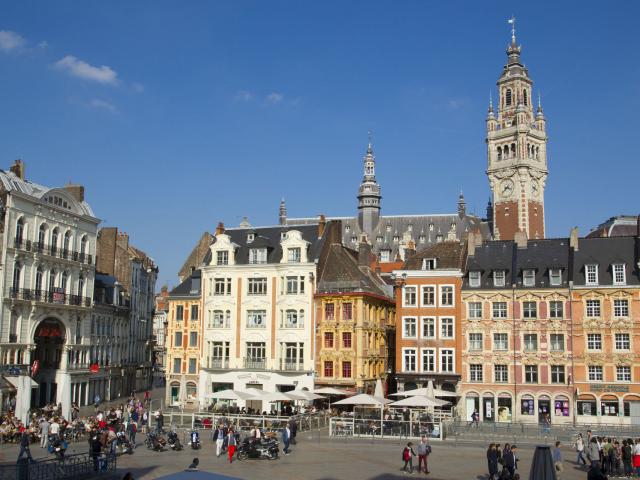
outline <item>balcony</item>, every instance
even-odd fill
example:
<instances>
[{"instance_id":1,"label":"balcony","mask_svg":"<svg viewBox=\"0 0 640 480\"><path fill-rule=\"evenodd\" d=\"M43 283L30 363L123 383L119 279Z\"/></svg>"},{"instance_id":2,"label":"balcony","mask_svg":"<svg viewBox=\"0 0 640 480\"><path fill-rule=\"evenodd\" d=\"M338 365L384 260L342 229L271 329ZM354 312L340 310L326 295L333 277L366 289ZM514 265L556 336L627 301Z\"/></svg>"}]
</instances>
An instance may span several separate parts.
<instances>
[{"instance_id":1,"label":"balcony","mask_svg":"<svg viewBox=\"0 0 640 480\"><path fill-rule=\"evenodd\" d=\"M61 259L77 262L88 265L93 265L93 256L85 253L64 249L38 242L32 242L32 241L19 238L14 238L14 248L24 251L38 253Z\"/></svg>"},{"instance_id":2,"label":"balcony","mask_svg":"<svg viewBox=\"0 0 640 480\"><path fill-rule=\"evenodd\" d=\"M304 328L304 322L300 321L293 322L289 322L285 321L280 324L280 328L289 329L299 329Z\"/></svg>"},{"instance_id":3,"label":"balcony","mask_svg":"<svg viewBox=\"0 0 640 480\"><path fill-rule=\"evenodd\" d=\"M249 357L243 359L243 367L246 369L257 369L264 370L266 367L266 359L264 358L255 358Z\"/></svg>"},{"instance_id":4,"label":"balcony","mask_svg":"<svg viewBox=\"0 0 640 480\"><path fill-rule=\"evenodd\" d=\"M280 370L287 371L300 371L304 370L303 366L303 362L293 359L280 359Z\"/></svg>"},{"instance_id":5,"label":"balcony","mask_svg":"<svg viewBox=\"0 0 640 480\"><path fill-rule=\"evenodd\" d=\"M30 374L31 370L30 369L30 365L24 364L9 364L5 365L0 365L0 373L4 375L12 376L19 375L26 375Z\"/></svg>"},{"instance_id":6,"label":"balcony","mask_svg":"<svg viewBox=\"0 0 640 480\"><path fill-rule=\"evenodd\" d=\"M209 328L214 329L226 328L230 328L230 322L226 321L214 321L209 324Z\"/></svg>"},{"instance_id":7,"label":"balcony","mask_svg":"<svg viewBox=\"0 0 640 480\"><path fill-rule=\"evenodd\" d=\"M213 358L209 360L208 364L208 368L213 369L228 369L229 367L229 361L228 359L218 358Z\"/></svg>"},{"instance_id":8,"label":"balcony","mask_svg":"<svg viewBox=\"0 0 640 480\"><path fill-rule=\"evenodd\" d=\"M51 291L30 289L18 289L12 288L10 291L10 298L17 300L31 301L40 302L57 305L64 305L90 308L92 304L91 298L75 295L71 295L55 291Z\"/></svg>"},{"instance_id":9,"label":"balcony","mask_svg":"<svg viewBox=\"0 0 640 480\"><path fill-rule=\"evenodd\" d=\"M69 363L67 367L67 370L71 370L75 371L80 370L88 370L91 364L87 363ZM109 368L104 366L100 366L101 370L102 369Z\"/></svg>"}]
</instances>

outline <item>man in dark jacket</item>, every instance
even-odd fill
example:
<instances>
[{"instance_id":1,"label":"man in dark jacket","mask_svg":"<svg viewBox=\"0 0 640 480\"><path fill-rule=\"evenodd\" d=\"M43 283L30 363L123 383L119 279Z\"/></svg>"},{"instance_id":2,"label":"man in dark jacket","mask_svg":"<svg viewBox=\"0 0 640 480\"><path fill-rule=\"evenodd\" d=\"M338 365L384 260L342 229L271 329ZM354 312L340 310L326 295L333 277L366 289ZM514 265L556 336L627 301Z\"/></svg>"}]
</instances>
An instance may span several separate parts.
<instances>
[{"instance_id":1,"label":"man in dark jacket","mask_svg":"<svg viewBox=\"0 0 640 480\"><path fill-rule=\"evenodd\" d=\"M294 445L296 445L296 444L297 423L294 417L291 417L289 421L290 437L290 443Z\"/></svg>"},{"instance_id":2,"label":"man in dark jacket","mask_svg":"<svg viewBox=\"0 0 640 480\"><path fill-rule=\"evenodd\" d=\"M511 479L514 476L518 461L517 454L517 445L512 445L510 449L504 453L504 465L508 469Z\"/></svg>"},{"instance_id":3,"label":"man in dark jacket","mask_svg":"<svg viewBox=\"0 0 640 480\"><path fill-rule=\"evenodd\" d=\"M30 439L28 433L24 427L20 427L22 430L20 441L20 449L18 459L18 463L22 457L25 452L30 462L35 462L30 452Z\"/></svg>"}]
</instances>

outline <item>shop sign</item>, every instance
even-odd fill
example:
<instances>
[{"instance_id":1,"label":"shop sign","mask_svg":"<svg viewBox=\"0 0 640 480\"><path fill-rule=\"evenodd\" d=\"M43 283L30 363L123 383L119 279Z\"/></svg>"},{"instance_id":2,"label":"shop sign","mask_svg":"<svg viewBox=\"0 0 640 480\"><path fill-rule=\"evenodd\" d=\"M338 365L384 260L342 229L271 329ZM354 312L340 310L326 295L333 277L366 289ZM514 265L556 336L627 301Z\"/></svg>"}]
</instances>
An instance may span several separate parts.
<instances>
[{"instance_id":1,"label":"shop sign","mask_svg":"<svg viewBox=\"0 0 640 480\"><path fill-rule=\"evenodd\" d=\"M614 385L598 384L594 384L590 386L590 391L595 392L629 392L629 385Z\"/></svg>"}]
</instances>

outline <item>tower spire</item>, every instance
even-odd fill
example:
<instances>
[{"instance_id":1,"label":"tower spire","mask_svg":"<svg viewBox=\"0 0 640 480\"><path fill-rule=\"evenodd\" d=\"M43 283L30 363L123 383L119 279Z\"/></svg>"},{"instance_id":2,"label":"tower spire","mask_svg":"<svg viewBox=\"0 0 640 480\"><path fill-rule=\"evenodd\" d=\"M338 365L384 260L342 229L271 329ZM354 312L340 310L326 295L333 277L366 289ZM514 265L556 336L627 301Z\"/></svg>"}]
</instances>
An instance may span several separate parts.
<instances>
[{"instance_id":1,"label":"tower spire","mask_svg":"<svg viewBox=\"0 0 640 480\"><path fill-rule=\"evenodd\" d=\"M510 19L508 19L508 22L511 26L511 41L512 45L516 45L515 24L516 20L515 16L512 15Z\"/></svg>"},{"instance_id":2,"label":"tower spire","mask_svg":"<svg viewBox=\"0 0 640 480\"><path fill-rule=\"evenodd\" d=\"M368 141L367 150L363 160L364 174L362 183L360 185L358 195L359 224L361 231L371 236L378 223L380 212L381 191L380 186L376 181L375 172L375 157L373 153L371 130L368 133Z\"/></svg>"},{"instance_id":3,"label":"tower spire","mask_svg":"<svg viewBox=\"0 0 640 480\"><path fill-rule=\"evenodd\" d=\"M284 197L282 197L280 202L279 209L279 224L281 225L285 225L286 223L287 217L287 213L285 201Z\"/></svg>"}]
</instances>

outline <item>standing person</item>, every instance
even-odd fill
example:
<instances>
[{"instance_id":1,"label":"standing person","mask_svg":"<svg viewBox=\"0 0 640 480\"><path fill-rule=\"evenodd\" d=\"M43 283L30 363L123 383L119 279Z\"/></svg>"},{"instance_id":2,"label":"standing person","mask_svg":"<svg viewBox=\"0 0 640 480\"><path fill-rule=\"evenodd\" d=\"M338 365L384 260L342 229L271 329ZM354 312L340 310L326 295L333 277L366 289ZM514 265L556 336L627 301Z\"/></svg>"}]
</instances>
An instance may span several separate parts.
<instances>
[{"instance_id":1,"label":"standing person","mask_svg":"<svg viewBox=\"0 0 640 480\"><path fill-rule=\"evenodd\" d=\"M413 450L412 445L413 447L413 442L408 442L406 446L403 450L403 455L402 457L404 462L404 466L402 470L411 474L413 474L412 459L417 454ZM407 466L409 466L409 470L407 470Z\"/></svg>"},{"instance_id":2,"label":"standing person","mask_svg":"<svg viewBox=\"0 0 640 480\"><path fill-rule=\"evenodd\" d=\"M237 440L236 442L235 432L232 426L228 428L227 439L227 448L229 460L229 463L232 463L234 452L235 454Z\"/></svg>"},{"instance_id":3,"label":"standing person","mask_svg":"<svg viewBox=\"0 0 640 480\"><path fill-rule=\"evenodd\" d=\"M504 460L504 465L509 472L510 478L514 478L513 477L517 468L518 461L517 454L517 446L512 444L507 452L506 447L505 448L505 453L503 454Z\"/></svg>"},{"instance_id":4,"label":"standing person","mask_svg":"<svg viewBox=\"0 0 640 480\"><path fill-rule=\"evenodd\" d=\"M418 461L419 462L418 469L418 473L423 472L422 465L424 462L424 473L426 474L430 473L428 469L428 456L430 452L431 448L427 441L426 436L423 435L420 442L417 447Z\"/></svg>"},{"instance_id":5,"label":"standing person","mask_svg":"<svg viewBox=\"0 0 640 480\"><path fill-rule=\"evenodd\" d=\"M291 434L291 444L296 446L297 423L295 419L295 417L291 417L289 421L289 427Z\"/></svg>"},{"instance_id":6,"label":"standing person","mask_svg":"<svg viewBox=\"0 0 640 480\"><path fill-rule=\"evenodd\" d=\"M635 470L636 476L640 477L640 438L637 438L633 447L632 458L633 466Z\"/></svg>"},{"instance_id":7,"label":"standing person","mask_svg":"<svg viewBox=\"0 0 640 480\"><path fill-rule=\"evenodd\" d=\"M127 428L127 432L134 449L136 448L136 443L137 423L133 420L128 423Z\"/></svg>"},{"instance_id":8,"label":"standing person","mask_svg":"<svg viewBox=\"0 0 640 480\"><path fill-rule=\"evenodd\" d=\"M593 467L594 465L600 467L600 454L598 446L598 443L596 438L592 436L587 446L587 457L590 461L590 465Z\"/></svg>"},{"instance_id":9,"label":"standing person","mask_svg":"<svg viewBox=\"0 0 640 480\"><path fill-rule=\"evenodd\" d=\"M289 455L289 448L291 437L291 431L288 424L286 424L282 431L281 435L284 446L283 451L285 455Z\"/></svg>"},{"instance_id":10,"label":"standing person","mask_svg":"<svg viewBox=\"0 0 640 480\"><path fill-rule=\"evenodd\" d=\"M563 466L561 453L560 448L561 441L556 441L552 456L556 472L557 479L560 480L560 475L563 471Z\"/></svg>"},{"instance_id":11,"label":"standing person","mask_svg":"<svg viewBox=\"0 0 640 480\"><path fill-rule=\"evenodd\" d=\"M216 444L216 456L218 457L221 455L225 438L227 434L222 423L219 423L217 428L213 435L213 440Z\"/></svg>"},{"instance_id":12,"label":"standing person","mask_svg":"<svg viewBox=\"0 0 640 480\"><path fill-rule=\"evenodd\" d=\"M581 461L583 463L582 464L586 466L586 460L584 457L584 453L585 447L581 432L580 434L578 432L577 437L575 444L577 455L577 457L576 462L579 466Z\"/></svg>"},{"instance_id":13,"label":"standing person","mask_svg":"<svg viewBox=\"0 0 640 480\"><path fill-rule=\"evenodd\" d=\"M630 439L625 439L622 444L621 455L622 462L624 475L630 478L632 473L632 443Z\"/></svg>"},{"instance_id":14,"label":"standing person","mask_svg":"<svg viewBox=\"0 0 640 480\"><path fill-rule=\"evenodd\" d=\"M156 425L157 433L160 434L162 433L164 424L164 417L161 411L157 411L156 416Z\"/></svg>"},{"instance_id":15,"label":"standing person","mask_svg":"<svg viewBox=\"0 0 640 480\"><path fill-rule=\"evenodd\" d=\"M477 427L479 427L479 413L477 409L474 409L474 410L471 415L471 419L470 426L473 425L474 425Z\"/></svg>"},{"instance_id":16,"label":"standing person","mask_svg":"<svg viewBox=\"0 0 640 480\"><path fill-rule=\"evenodd\" d=\"M613 446L611 442L611 438L603 439L601 451L601 455L602 467L603 473L612 474L612 469L610 453L613 448Z\"/></svg>"},{"instance_id":17,"label":"standing person","mask_svg":"<svg viewBox=\"0 0 640 480\"><path fill-rule=\"evenodd\" d=\"M17 461L19 462L23 455L25 452L30 462L34 462L33 458L30 451L30 441L28 432L21 425L20 449Z\"/></svg>"},{"instance_id":18,"label":"standing person","mask_svg":"<svg viewBox=\"0 0 640 480\"><path fill-rule=\"evenodd\" d=\"M39 425L40 429L41 439L41 443L40 441L41 448L47 448L48 444L48 436L49 434L50 424L46 418L47 417L42 417L42 419Z\"/></svg>"},{"instance_id":19,"label":"standing person","mask_svg":"<svg viewBox=\"0 0 640 480\"><path fill-rule=\"evenodd\" d=\"M498 455L495 444L491 443L488 448L486 455L487 459L489 476L489 480L495 480L495 478L498 474Z\"/></svg>"}]
</instances>

